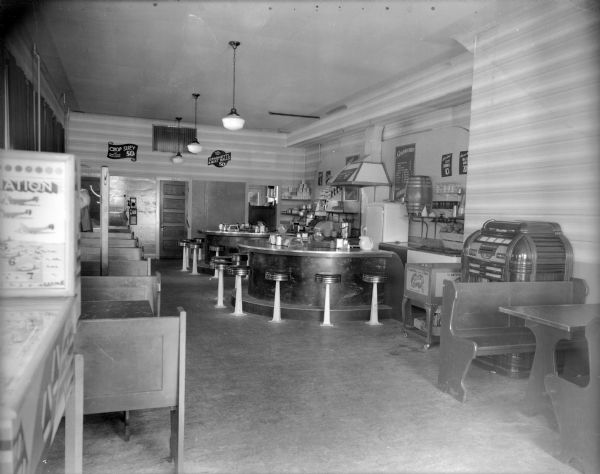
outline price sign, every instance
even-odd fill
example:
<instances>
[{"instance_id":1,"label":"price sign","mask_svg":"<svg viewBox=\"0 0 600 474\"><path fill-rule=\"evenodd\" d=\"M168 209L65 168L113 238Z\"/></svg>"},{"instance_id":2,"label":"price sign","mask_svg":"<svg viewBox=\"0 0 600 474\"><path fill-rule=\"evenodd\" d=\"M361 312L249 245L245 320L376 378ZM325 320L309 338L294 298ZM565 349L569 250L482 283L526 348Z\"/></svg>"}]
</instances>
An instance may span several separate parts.
<instances>
[{"instance_id":1,"label":"price sign","mask_svg":"<svg viewBox=\"0 0 600 474\"><path fill-rule=\"evenodd\" d=\"M137 153L138 145L132 144L127 144L117 145L111 142L108 142L108 150L107 157L111 159L119 159L128 158L132 161L137 161Z\"/></svg>"},{"instance_id":2,"label":"price sign","mask_svg":"<svg viewBox=\"0 0 600 474\"><path fill-rule=\"evenodd\" d=\"M452 153L448 153L450 154L446 154L442 155L441 162L441 176L443 177L447 177L452 176Z\"/></svg>"},{"instance_id":3,"label":"price sign","mask_svg":"<svg viewBox=\"0 0 600 474\"><path fill-rule=\"evenodd\" d=\"M414 174L414 167L416 144L412 144L396 147L395 154L394 194L394 200L399 201L405 196L408 179Z\"/></svg>"},{"instance_id":4,"label":"price sign","mask_svg":"<svg viewBox=\"0 0 600 474\"><path fill-rule=\"evenodd\" d=\"M468 170L468 151L461 151L459 155L459 174L463 174L466 175Z\"/></svg>"},{"instance_id":5,"label":"price sign","mask_svg":"<svg viewBox=\"0 0 600 474\"><path fill-rule=\"evenodd\" d=\"M217 167L224 167L231 159L231 153L227 151L227 153L221 150L215 150L208 159L208 166L213 165Z\"/></svg>"}]
</instances>

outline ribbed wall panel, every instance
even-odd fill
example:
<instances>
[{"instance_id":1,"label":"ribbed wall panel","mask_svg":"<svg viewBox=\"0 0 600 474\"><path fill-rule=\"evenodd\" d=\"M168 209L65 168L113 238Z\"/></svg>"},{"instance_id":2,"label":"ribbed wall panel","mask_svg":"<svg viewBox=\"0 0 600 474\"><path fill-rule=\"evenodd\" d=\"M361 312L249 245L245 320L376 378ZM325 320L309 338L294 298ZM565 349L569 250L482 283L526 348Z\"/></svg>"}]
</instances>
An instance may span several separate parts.
<instances>
[{"instance_id":1,"label":"ribbed wall panel","mask_svg":"<svg viewBox=\"0 0 600 474\"><path fill-rule=\"evenodd\" d=\"M474 59L465 231L467 235L480 228L487 219L552 221L558 223L574 248L574 275L586 279L590 288L589 302L600 302L600 264L598 231L600 227L599 156L600 131L599 108L600 75L598 66L600 25L598 11L586 10L581 2L541 2L477 36Z\"/></svg>"},{"instance_id":2,"label":"ribbed wall panel","mask_svg":"<svg viewBox=\"0 0 600 474\"><path fill-rule=\"evenodd\" d=\"M101 166L109 166L111 174L115 175L147 177L166 177L176 179L193 179L223 181L238 181L261 184L284 184L301 181L305 176L305 165L304 150L300 148L289 148L285 146L285 135L281 134L250 131L231 132L215 127L198 127L198 138L204 150L198 155L187 154L182 143L184 163L177 165L172 164L170 160L172 153L152 152L152 125L161 125L172 126L171 123L133 118L77 113L71 113L69 117L67 151L76 155L81 161L83 175L98 175ZM138 154L136 163L126 159L114 160L106 158L108 141L116 144L133 143L138 145ZM219 149L232 153L232 160L223 168L208 166L207 159L213 151Z\"/></svg>"}]
</instances>

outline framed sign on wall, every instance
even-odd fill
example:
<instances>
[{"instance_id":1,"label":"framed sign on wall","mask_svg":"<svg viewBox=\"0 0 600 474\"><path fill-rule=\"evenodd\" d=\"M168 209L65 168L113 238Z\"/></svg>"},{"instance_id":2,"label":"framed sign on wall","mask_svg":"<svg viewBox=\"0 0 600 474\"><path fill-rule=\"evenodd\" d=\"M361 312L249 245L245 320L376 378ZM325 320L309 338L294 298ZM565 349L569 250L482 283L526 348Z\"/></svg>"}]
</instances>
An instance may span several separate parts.
<instances>
[{"instance_id":1,"label":"framed sign on wall","mask_svg":"<svg viewBox=\"0 0 600 474\"><path fill-rule=\"evenodd\" d=\"M399 201L403 199L406 192L407 182L410 176L414 175L414 167L416 144L412 143L413 144L404 145L396 147L395 154L394 194L394 200Z\"/></svg>"},{"instance_id":2,"label":"framed sign on wall","mask_svg":"<svg viewBox=\"0 0 600 474\"><path fill-rule=\"evenodd\" d=\"M74 296L78 241L80 216L79 183L75 157L68 154L15 151L0 151L0 175L2 179L0 230L0 296Z\"/></svg>"}]
</instances>

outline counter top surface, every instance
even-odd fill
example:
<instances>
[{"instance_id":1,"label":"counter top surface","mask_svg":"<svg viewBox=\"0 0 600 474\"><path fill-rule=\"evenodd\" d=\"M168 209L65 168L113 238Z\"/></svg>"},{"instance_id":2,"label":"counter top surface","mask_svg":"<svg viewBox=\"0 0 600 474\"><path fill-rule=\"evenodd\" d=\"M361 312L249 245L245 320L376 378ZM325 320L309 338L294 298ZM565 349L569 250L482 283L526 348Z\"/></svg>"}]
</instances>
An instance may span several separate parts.
<instances>
[{"instance_id":1,"label":"counter top surface","mask_svg":"<svg viewBox=\"0 0 600 474\"><path fill-rule=\"evenodd\" d=\"M390 257L396 254L392 252L383 250L366 250L351 248L347 250L337 249L312 248L307 244L303 247L293 247L273 245L267 241L250 244L240 244L238 247L251 251L274 254L289 255L322 256L343 258L344 257Z\"/></svg>"},{"instance_id":2,"label":"counter top surface","mask_svg":"<svg viewBox=\"0 0 600 474\"><path fill-rule=\"evenodd\" d=\"M0 359L3 363L0 369L0 383L4 391L4 397L2 403L18 400L31 378L37 367L43 364L46 353L59 336L61 328L68 318L72 317L72 309L76 300L72 297L50 297L46 298L6 298L0 301Z\"/></svg>"},{"instance_id":3,"label":"counter top surface","mask_svg":"<svg viewBox=\"0 0 600 474\"><path fill-rule=\"evenodd\" d=\"M226 236L252 237L260 238L261 237L267 237L271 234L267 232L259 233L261 232L239 231L227 231L211 230L207 230L203 233L207 235Z\"/></svg>"},{"instance_id":4,"label":"counter top surface","mask_svg":"<svg viewBox=\"0 0 600 474\"><path fill-rule=\"evenodd\" d=\"M423 252L442 255L447 256L457 256L457 257L462 255L462 250L441 247L427 246L415 244L407 242L393 241L394 242L387 241L389 242L380 242L380 247L386 249L390 248L395 249L407 250L419 252Z\"/></svg>"}]
</instances>

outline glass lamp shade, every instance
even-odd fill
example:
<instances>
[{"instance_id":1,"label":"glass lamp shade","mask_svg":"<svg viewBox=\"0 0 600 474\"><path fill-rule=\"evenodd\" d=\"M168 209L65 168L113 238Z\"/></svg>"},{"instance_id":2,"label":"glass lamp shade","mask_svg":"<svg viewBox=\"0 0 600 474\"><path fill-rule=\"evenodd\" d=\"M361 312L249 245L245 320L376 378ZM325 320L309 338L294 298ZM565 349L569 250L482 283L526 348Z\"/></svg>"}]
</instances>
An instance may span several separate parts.
<instances>
[{"instance_id":1,"label":"glass lamp shade","mask_svg":"<svg viewBox=\"0 0 600 474\"><path fill-rule=\"evenodd\" d=\"M187 148L190 153L197 154L201 152L202 151L202 147L200 143L199 143L197 139L195 139L195 140L187 145Z\"/></svg>"},{"instance_id":2,"label":"glass lamp shade","mask_svg":"<svg viewBox=\"0 0 600 474\"><path fill-rule=\"evenodd\" d=\"M181 153L178 152L176 155L171 158L172 163L175 164L179 164L183 163L183 158L181 154Z\"/></svg>"},{"instance_id":3,"label":"glass lamp shade","mask_svg":"<svg viewBox=\"0 0 600 474\"><path fill-rule=\"evenodd\" d=\"M229 115L222 118L222 121L224 128L233 131L239 130L243 128L245 123L245 120L237 114L236 108L232 108Z\"/></svg>"}]
</instances>

